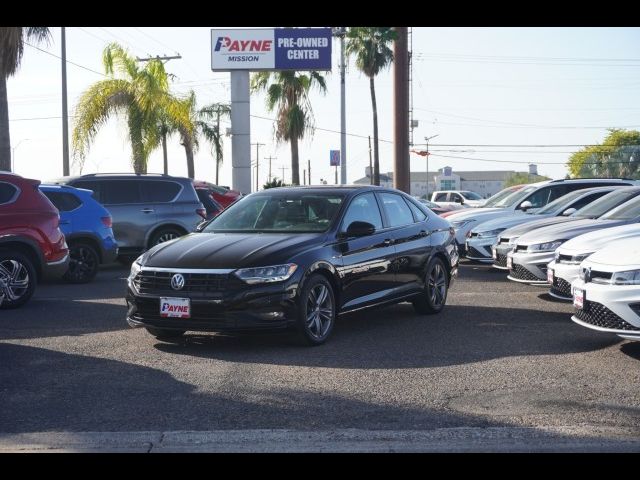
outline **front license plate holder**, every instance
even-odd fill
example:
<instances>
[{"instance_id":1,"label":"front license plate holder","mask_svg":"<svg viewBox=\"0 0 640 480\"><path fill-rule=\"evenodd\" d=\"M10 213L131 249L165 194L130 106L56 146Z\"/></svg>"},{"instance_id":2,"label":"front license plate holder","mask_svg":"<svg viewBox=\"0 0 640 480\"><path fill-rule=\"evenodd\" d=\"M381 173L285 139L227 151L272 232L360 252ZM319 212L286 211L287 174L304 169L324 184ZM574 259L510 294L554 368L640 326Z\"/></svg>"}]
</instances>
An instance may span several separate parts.
<instances>
[{"instance_id":1,"label":"front license plate holder","mask_svg":"<svg viewBox=\"0 0 640 480\"><path fill-rule=\"evenodd\" d=\"M181 318L186 319L191 317L190 298L162 297L160 297L159 310L161 318Z\"/></svg>"},{"instance_id":2,"label":"front license plate holder","mask_svg":"<svg viewBox=\"0 0 640 480\"><path fill-rule=\"evenodd\" d=\"M586 298L585 291L582 289L578 288L574 288L573 295L573 304L575 308L580 310L584 309L585 302Z\"/></svg>"}]
</instances>

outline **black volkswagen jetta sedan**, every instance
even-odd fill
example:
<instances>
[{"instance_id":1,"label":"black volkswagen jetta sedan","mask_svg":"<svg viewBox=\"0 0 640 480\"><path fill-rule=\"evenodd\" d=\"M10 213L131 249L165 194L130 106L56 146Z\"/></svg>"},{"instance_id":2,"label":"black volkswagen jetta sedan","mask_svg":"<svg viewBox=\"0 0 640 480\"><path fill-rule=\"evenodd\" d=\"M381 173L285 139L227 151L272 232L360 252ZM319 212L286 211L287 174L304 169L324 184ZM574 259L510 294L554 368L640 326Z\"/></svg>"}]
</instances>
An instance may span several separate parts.
<instances>
[{"instance_id":1,"label":"black volkswagen jetta sedan","mask_svg":"<svg viewBox=\"0 0 640 480\"><path fill-rule=\"evenodd\" d=\"M219 332L296 327L305 341L314 345L324 343L331 333L337 315L364 308L410 300L420 314L438 313L445 307L449 285L457 273L458 257L453 230L448 222L400 191L370 186L326 187L298 187L269 189L246 196L200 227L197 232L157 245L142 255L133 263L128 282L128 323L134 327L142 326L159 339L179 336L188 331L210 331Z\"/></svg>"}]
</instances>

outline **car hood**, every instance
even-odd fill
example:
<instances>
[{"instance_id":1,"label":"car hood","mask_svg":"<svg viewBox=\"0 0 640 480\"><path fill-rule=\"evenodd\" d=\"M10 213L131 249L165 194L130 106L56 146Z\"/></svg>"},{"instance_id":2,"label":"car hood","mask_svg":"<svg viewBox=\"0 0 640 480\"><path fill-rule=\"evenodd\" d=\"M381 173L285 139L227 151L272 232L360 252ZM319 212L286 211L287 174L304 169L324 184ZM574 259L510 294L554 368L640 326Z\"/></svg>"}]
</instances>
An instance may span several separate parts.
<instances>
[{"instance_id":1,"label":"car hood","mask_svg":"<svg viewBox=\"0 0 640 480\"><path fill-rule=\"evenodd\" d=\"M520 237L520 236L541 228L553 225L563 224L567 222L581 220L574 217L557 216L555 217L551 217L535 219L531 221L509 228L501 233L500 237L507 238Z\"/></svg>"},{"instance_id":2,"label":"car hood","mask_svg":"<svg viewBox=\"0 0 640 480\"><path fill-rule=\"evenodd\" d=\"M610 271L633 270L640 269L640 242L635 238L628 238L614 241L606 247L596 252L587 259L583 264L585 266L594 265L595 270L600 265L608 266ZM620 265L624 268L615 268Z\"/></svg>"},{"instance_id":3,"label":"car hood","mask_svg":"<svg viewBox=\"0 0 640 480\"><path fill-rule=\"evenodd\" d=\"M489 231L497 229L506 229L525 223L547 218L551 215L530 215L519 213L515 213L508 215L504 215L481 223L472 229L472 232L480 232Z\"/></svg>"},{"instance_id":4,"label":"car hood","mask_svg":"<svg viewBox=\"0 0 640 480\"><path fill-rule=\"evenodd\" d=\"M578 236L566 242L559 248L558 253L566 255L572 255L583 254L597 251L607 246L610 242L628 238L635 238L640 245L640 224L634 223L595 231Z\"/></svg>"},{"instance_id":5,"label":"car hood","mask_svg":"<svg viewBox=\"0 0 640 480\"><path fill-rule=\"evenodd\" d=\"M549 242L562 239L567 240L591 231L603 229L620 225L626 223L625 221L615 220L584 219L557 225L553 225L537 229L521 236L516 243L519 245L528 245Z\"/></svg>"},{"instance_id":6,"label":"car hood","mask_svg":"<svg viewBox=\"0 0 640 480\"><path fill-rule=\"evenodd\" d=\"M150 250L144 264L145 267L183 268L204 269L232 269L273 265L287 263L294 256L319 244L323 241L325 234L283 234L261 233L252 234L234 233L193 233L175 240L161 244Z\"/></svg>"},{"instance_id":7,"label":"car hood","mask_svg":"<svg viewBox=\"0 0 640 480\"><path fill-rule=\"evenodd\" d=\"M504 209L498 208L491 208L480 207L476 208L461 209L455 213L450 216L452 222L455 221L464 220L469 218L491 213L494 212L501 212L506 213L509 211Z\"/></svg>"}]
</instances>

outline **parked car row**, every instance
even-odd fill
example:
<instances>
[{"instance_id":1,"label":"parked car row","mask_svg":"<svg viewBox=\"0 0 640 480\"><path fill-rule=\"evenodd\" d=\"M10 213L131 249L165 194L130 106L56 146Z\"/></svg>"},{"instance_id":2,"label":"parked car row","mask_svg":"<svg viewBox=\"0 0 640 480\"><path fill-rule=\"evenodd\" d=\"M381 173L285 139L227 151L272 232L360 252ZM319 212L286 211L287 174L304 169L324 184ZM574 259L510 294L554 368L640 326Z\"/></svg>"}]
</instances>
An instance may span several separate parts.
<instances>
[{"instance_id":1,"label":"parked car row","mask_svg":"<svg viewBox=\"0 0 640 480\"><path fill-rule=\"evenodd\" d=\"M212 218L240 197L239 193L204 182L195 182L189 179L165 175L95 174L57 179L43 184L38 180L26 179L12 173L0 172L0 308L18 307L30 299L38 280L45 278L62 278L72 283L85 283L91 281L97 273L100 264L113 262L116 258L128 264L141 252L153 246L193 231L201 221ZM223 198L224 206L215 199Z\"/></svg>"},{"instance_id":2,"label":"parked car row","mask_svg":"<svg viewBox=\"0 0 640 480\"><path fill-rule=\"evenodd\" d=\"M574 322L592 329L614 333L629 339L640 340L640 181L624 179L582 179L546 182L527 186L511 200L513 213L491 212L471 216L462 212L449 218L459 231L470 223L474 225L466 235L464 254L470 260L491 263L497 269L508 271L508 279L517 282L550 287L549 295L556 299L573 302L575 309ZM539 199L541 195L547 200L547 205L532 213L531 198ZM562 183L569 192L549 202L553 194L553 188Z\"/></svg>"}]
</instances>

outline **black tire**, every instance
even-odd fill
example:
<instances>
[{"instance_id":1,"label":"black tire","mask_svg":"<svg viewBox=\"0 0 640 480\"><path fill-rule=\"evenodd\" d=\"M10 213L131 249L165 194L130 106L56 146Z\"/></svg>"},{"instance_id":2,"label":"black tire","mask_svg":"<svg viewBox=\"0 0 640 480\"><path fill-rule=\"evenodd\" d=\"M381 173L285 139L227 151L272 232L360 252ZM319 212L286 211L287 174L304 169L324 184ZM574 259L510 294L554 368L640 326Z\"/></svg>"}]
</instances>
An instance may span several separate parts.
<instances>
[{"instance_id":1,"label":"black tire","mask_svg":"<svg viewBox=\"0 0 640 480\"><path fill-rule=\"evenodd\" d=\"M69 268L63 277L65 281L75 284L81 284L91 282L97 274L100 262L98 253L92 245L82 242L75 242L70 245L70 257Z\"/></svg>"},{"instance_id":2,"label":"black tire","mask_svg":"<svg viewBox=\"0 0 640 480\"><path fill-rule=\"evenodd\" d=\"M150 240L149 245L149 249L161 243L183 236L184 232L174 228L162 228L153 234Z\"/></svg>"},{"instance_id":3,"label":"black tire","mask_svg":"<svg viewBox=\"0 0 640 480\"><path fill-rule=\"evenodd\" d=\"M160 340L167 339L173 339L184 335L185 331L183 330L178 330L166 329L151 327L145 327L148 332L155 337Z\"/></svg>"},{"instance_id":4,"label":"black tire","mask_svg":"<svg viewBox=\"0 0 640 480\"><path fill-rule=\"evenodd\" d=\"M10 309L19 307L27 302L32 296L35 291L37 279L36 272L32 262L27 256L19 252L3 250L0 250L0 309ZM19 284L24 284L24 286L19 286Z\"/></svg>"},{"instance_id":5,"label":"black tire","mask_svg":"<svg viewBox=\"0 0 640 480\"><path fill-rule=\"evenodd\" d=\"M298 305L298 316L297 327L300 337L306 344L314 346L324 344L332 332L335 322L337 308L333 289L329 281L322 275L317 274L311 276L305 284L300 294Z\"/></svg>"},{"instance_id":6,"label":"black tire","mask_svg":"<svg viewBox=\"0 0 640 480\"><path fill-rule=\"evenodd\" d=\"M446 304L449 282L449 276L444 263L439 257L434 257L428 264L425 274L425 292L412 301L413 305L416 312L420 314L436 314L442 311Z\"/></svg>"}]
</instances>

